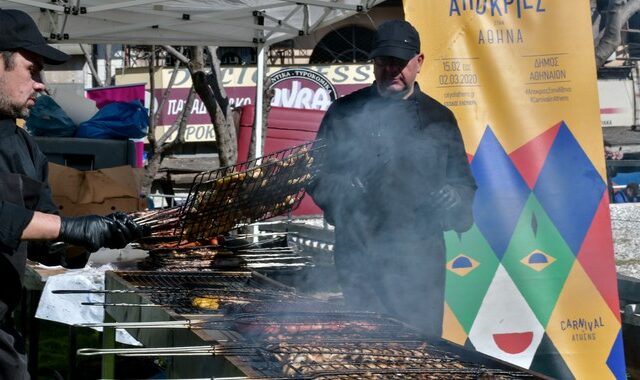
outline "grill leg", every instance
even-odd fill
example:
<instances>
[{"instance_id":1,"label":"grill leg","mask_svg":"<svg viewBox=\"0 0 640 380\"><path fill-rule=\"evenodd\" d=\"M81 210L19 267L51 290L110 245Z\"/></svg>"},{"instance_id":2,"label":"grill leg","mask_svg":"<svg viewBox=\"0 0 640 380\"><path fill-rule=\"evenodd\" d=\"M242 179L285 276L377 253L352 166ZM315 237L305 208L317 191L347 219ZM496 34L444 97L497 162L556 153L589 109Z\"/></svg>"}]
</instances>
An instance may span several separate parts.
<instances>
[{"instance_id":1,"label":"grill leg","mask_svg":"<svg viewBox=\"0 0 640 380\"><path fill-rule=\"evenodd\" d=\"M77 369L77 358L76 354L77 348L77 327L73 325L69 325L69 348L68 357L69 375L68 380L77 380L77 375L76 373Z\"/></svg>"},{"instance_id":2,"label":"grill leg","mask_svg":"<svg viewBox=\"0 0 640 380\"><path fill-rule=\"evenodd\" d=\"M105 379L115 379L115 355L102 355L102 373L101 377ZM115 328L111 327L104 327L102 335L102 348L107 349L115 348ZM111 323L115 321L109 314L105 312L104 321L106 323Z\"/></svg>"},{"instance_id":3,"label":"grill leg","mask_svg":"<svg viewBox=\"0 0 640 380\"><path fill-rule=\"evenodd\" d=\"M27 327L29 344L28 353L28 368L32 379L37 380L38 376L39 360L38 362L39 348L39 322L35 315L41 294L41 291L35 290L29 290L27 293L27 307L23 313L28 321L28 329Z\"/></svg>"}]
</instances>

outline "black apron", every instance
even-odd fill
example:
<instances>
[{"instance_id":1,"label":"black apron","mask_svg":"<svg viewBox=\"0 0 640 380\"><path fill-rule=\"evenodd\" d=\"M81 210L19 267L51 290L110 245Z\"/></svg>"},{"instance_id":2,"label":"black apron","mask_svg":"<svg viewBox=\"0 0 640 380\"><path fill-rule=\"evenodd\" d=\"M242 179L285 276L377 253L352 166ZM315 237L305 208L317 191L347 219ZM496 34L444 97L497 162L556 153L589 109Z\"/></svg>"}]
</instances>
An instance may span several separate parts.
<instances>
[{"instance_id":1,"label":"black apron","mask_svg":"<svg viewBox=\"0 0 640 380\"><path fill-rule=\"evenodd\" d=\"M19 303L21 295L23 278L25 272L27 256L27 242L21 242L15 251L0 250L0 276L3 280L3 284L0 288L0 379L29 379L27 368L27 361L23 339L13 326L12 312ZM37 204L43 187L43 183L21 174L5 173L0 175L0 199L34 210Z\"/></svg>"}]
</instances>

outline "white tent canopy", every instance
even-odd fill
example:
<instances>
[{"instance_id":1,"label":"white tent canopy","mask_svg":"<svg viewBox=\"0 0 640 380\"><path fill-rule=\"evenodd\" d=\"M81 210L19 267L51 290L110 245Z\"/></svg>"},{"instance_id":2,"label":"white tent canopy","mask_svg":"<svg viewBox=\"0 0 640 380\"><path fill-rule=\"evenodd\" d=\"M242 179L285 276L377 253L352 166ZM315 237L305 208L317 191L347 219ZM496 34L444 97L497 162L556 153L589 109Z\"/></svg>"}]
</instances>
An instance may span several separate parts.
<instances>
[{"instance_id":1,"label":"white tent canopy","mask_svg":"<svg viewBox=\"0 0 640 380\"><path fill-rule=\"evenodd\" d=\"M270 45L276 42L307 34L360 12L367 12L370 8L385 0L170 0L121 0L115 1L93 0L0 0L0 8L20 9L30 14L37 22L44 36L52 43L110 43L171 45L256 46L260 44Z\"/></svg>"},{"instance_id":2,"label":"white tent canopy","mask_svg":"<svg viewBox=\"0 0 640 380\"><path fill-rule=\"evenodd\" d=\"M115 1L93 0L0 0L0 8L24 10L35 20L44 36L52 43L127 44L153 45L214 46L255 46L258 52L258 71L255 119L256 126L262 125L262 85L264 77L263 63L266 47L274 43L310 33L358 13L364 13L384 0L119 0ZM256 140L260 142L261 128L256 128ZM262 153L258 143L255 154L259 157Z\"/></svg>"}]
</instances>

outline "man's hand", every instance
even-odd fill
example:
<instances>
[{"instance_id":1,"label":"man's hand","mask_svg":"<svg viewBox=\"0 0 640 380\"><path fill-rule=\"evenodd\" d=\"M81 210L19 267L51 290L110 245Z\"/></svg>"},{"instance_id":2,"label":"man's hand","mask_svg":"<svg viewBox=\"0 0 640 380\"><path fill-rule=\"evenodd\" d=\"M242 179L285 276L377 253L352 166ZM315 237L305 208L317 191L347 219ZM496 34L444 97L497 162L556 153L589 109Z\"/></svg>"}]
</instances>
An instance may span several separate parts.
<instances>
[{"instance_id":1,"label":"man's hand","mask_svg":"<svg viewBox=\"0 0 640 380\"><path fill-rule=\"evenodd\" d=\"M462 201L460 196L453 186L447 184L440 189L429 194L430 198L429 202L430 206L443 210L448 211L460 205Z\"/></svg>"},{"instance_id":2,"label":"man's hand","mask_svg":"<svg viewBox=\"0 0 640 380\"><path fill-rule=\"evenodd\" d=\"M150 236L151 232L150 228L147 226L141 226L136 223L130 216L123 212L116 212L105 216L108 218L121 223L126 227L127 238L129 242L134 241L142 237Z\"/></svg>"},{"instance_id":3,"label":"man's hand","mask_svg":"<svg viewBox=\"0 0 640 380\"><path fill-rule=\"evenodd\" d=\"M144 234L143 229L124 213L116 213L105 217L94 215L78 217L62 217L59 239L68 243L85 247L91 252L97 251L100 247L113 248L123 248L130 242L142 237Z\"/></svg>"}]
</instances>

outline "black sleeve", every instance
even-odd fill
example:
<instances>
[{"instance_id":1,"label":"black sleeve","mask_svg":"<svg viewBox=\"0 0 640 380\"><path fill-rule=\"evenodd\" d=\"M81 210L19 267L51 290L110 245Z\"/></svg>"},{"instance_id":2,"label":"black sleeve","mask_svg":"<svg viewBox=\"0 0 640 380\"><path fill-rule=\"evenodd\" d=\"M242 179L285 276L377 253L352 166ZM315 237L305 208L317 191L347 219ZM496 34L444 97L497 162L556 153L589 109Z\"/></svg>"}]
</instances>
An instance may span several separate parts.
<instances>
[{"instance_id":1,"label":"black sleeve","mask_svg":"<svg viewBox=\"0 0 640 380\"><path fill-rule=\"evenodd\" d=\"M31 158L36 171L37 179L39 181L43 184L38 198L38 202L36 206L36 210L44 213L53 214L59 214L57 205L53 202L51 189L48 180L48 173L49 163L46 156L39 148L33 139L29 136L25 136L25 141L29 147Z\"/></svg>"},{"instance_id":2,"label":"black sleeve","mask_svg":"<svg viewBox=\"0 0 640 380\"><path fill-rule=\"evenodd\" d=\"M477 188L475 180L471 172L462 137L455 117L451 114L450 121L450 142L448 148L448 152L446 174L446 180L449 185L453 186L460 196L461 202L458 206L446 214L445 221L445 229L452 229L458 232L463 232L468 230L473 224L473 214L472 209L475 193Z\"/></svg>"},{"instance_id":3,"label":"black sleeve","mask_svg":"<svg viewBox=\"0 0 640 380\"><path fill-rule=\"evenodd\" d=\"M334 102L327 111L321 123L317 137L319 143L325 146L317 176L315 180L308 190L314 201L323 211L326 221L334 225L340 209L351 206L348 196L351 193L349 189L350 171L345 165L346 161L342 141L343 137L339 136L340 129L345 130L344 121L341 116L340 102Z\"/></svg>"},{"instance_id":4,"label":"black sleeve","mask_svg":"<svg viewBox=\"0 0 640 380\"><path fill-rule=\"evenodd\" d=\"M46 157L42 152L38 151L39 155L38 155L36 163L36 167L39 171L40 180L43 184L38 203L36 209L41 212L51 214L59 214L59 210L57 206L54 202L52 198L52 194L51 189L49 185L48 178L48 161Z\"/></svg>"},{"instance_id":5,"label":"black sleeve","mask_svg":"<svg viewBox=\"0 0 640 380\"><path fill-rule=\"evenodd\" d=\"M40 192L36 209L41 212L51 214L59 214L57 205L54 204L50 187L48 181L48 161L45 155L38 149L35 156L34 164L38 172L38 176L43 185ZM60 265L62 257L60 254L54 254L50 253L52 241L40 240L28 241L28 259L36 261L49 266Z\"/></svg>"},{"instance_id":6,"label":"black sleeve","mask_svg":"<svg viewBox=\"0 0 640 380\"><path fill-rule=\"evenodd\" d=\"M6 201L0 200L0 245L11 250L16 250L21 241L21 237L24 230L32 219L34 214L34 212L25 208Z\"/></svg>"}]
</instances>

